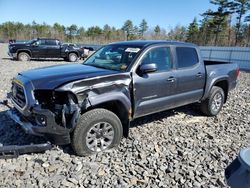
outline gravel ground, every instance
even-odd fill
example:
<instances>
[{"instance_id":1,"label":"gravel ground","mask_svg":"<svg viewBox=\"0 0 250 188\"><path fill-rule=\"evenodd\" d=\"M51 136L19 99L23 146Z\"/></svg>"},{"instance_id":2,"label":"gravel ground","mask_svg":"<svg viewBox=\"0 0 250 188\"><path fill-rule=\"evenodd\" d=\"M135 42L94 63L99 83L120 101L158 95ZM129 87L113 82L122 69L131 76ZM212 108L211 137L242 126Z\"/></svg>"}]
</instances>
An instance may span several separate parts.
<instances>
[{"instance_id":1,"label":"gravel ground","mask_svg":"<svg viewBox=\"0 0 250 188\"><path fill-rule=\"evenodd\" d=\"M249 146L250 104L250 73L241 73L239 83L236 90L231 93L228 101L220 114L216 117L205 117L197 110L197 106L188 106L168 111L136 120L132 125L129 139L123 139L118 149L87 157L78 157L74 155L69 147L62 148L54 146L52 150L47 151L43 154L36 154L22 155L16 159L0 160L0 187L227 187L224 178L224 169L237 155L240 148ZM7 45L0 44L0 49L0 100L5 99L6 93L9 92L11 78L21 71L32 68L50 65L67 63L62 61L41 61L21 62L13 61L6 56L7 50ZM27 135L5 115L6 108L0 106L0 144L4 145L19 144L41 143L45 141L42 138L34 137Z\"/></svg>"}]
</instances>

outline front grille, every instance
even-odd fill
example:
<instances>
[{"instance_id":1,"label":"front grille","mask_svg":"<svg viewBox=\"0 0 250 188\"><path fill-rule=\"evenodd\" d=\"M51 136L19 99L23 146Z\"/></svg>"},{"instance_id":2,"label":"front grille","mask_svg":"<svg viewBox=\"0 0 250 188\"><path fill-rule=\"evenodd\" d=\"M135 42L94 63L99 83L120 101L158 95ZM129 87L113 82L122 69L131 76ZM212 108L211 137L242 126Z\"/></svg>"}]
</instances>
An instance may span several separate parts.
<instances>
[{"instance_id":1,"label":"front grille","mask_svg":"<svg viewBox=\"0 0 250 188\"><path fill-rule=\"evenodd\" d=\"M23 108L25 106L26 102L25 93L23 87L18 84L13 82L12 85L12 98L15 103L20 107Z\"/></svg>"}]
</instances>

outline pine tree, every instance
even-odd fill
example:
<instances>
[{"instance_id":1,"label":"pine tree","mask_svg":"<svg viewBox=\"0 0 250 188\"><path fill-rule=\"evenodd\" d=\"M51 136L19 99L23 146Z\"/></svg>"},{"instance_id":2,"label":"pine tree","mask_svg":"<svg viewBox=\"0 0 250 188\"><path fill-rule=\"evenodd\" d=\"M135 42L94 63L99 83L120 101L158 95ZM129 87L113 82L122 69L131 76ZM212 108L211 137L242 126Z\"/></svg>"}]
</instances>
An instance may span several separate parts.
<instances>
[{"instance_id":1,"label":"pine tree","mask_svg":"<svg viewBox=\"0 0 250 188\"><path fill-rule=\"evenodd\" d=\"M190 42L198 44L196 43L198 43L199 27L198 23L196 18L194 18L193 22L189 25L187 33L187 41Z\"/></svg>"},{"instance_id":2,"label":"pine tree","mask_svg":"<svg viewBox=\"0 0 250 188\"><path fill-rule=\"evenodd\" d=\"M147 30L148 29L148 25L145 19L143 19L139 27L139 34L142 39L144 35L144 34Z\"/></svg>"},{"instance_id":3,"label":"pine tree","mask_svg":"<svg viewBox=\"0 0 250 188\"><path fill-rule=\"evenodd\" d=\"M78 29L77 25L73 24L71 26L67 27L66 32L66 33L68 36L70 41L73 42L74 37L77 33Z\"/></svg>"},{"instance_id":4,"label":"pine tree","mask_svg":"<svg viewBox=\"0 0 250 188\"><path fill-rule=\"evenodd\" d=\"M231 6L231 10L235 13L236 13L237 17L236 16L237 21L236 25L235 28L236 26L235 39L235 45L237 45L239 41L242 36L242 33L240 31L242 27L242 21L243 17L247 12L250 8L250 1L248 0L234 0L234 1Z\"/></svg>"},{"instance_id":5,"label":"pine tree","mask_svg":"<svg viewBox=\"0 0 250 188\"><path fill-rule=\"evenodd\" d=\"M131 39L129 38L133 35L134 25L133 27L133 22L131 20L127 20L124 24L122 28L122 29L126 34L126 39L129 40Z\"/></svg>"},{"instance_id":6,"label":"pine tree","mask_svg":"<svg viewBox=\"0 0 250 188\"><path fill-rule=\"evenodd\" d=\"M211 29L208 28L210 28L210 24L211 20L207 15L203 15L203 19L200 22L199 35L198 40L200 45L207 45L211 39L212 35L212 33Z\"/></svg>"},{"instance_id":7,"label":"pine tree","mask_svg":"<svg viewBox=\"0 0 250 188\"><path fill-rule=\"evenodd\" d=\"M215 35L214 45L217 45L219 38L219 34L226 30L227 24L227 20L229 15L233 12L229 10L232 5L232 2L230 2L227 0L210 0L210 4L211 3L218 6L217 10L215 11L209 10L202 14L202 16L208 16L208 19L211 21L209 25L210 28L208 29L211 29Z\"/></svg>"},{"instance_id":8,"label":"pine tree","mask_svg":"<svg viewBox=\"0 0 250 188\"><path fill-rule=\"evenodd\" d=\"M155 37L157 40L159 38L161 31L161 29L159 25L156 25L154 29Z\"/></svg>"},{"instance_id":9,"label":"pine tree","mask_svg":"<svg viewBox=\"0 0 250 188\"><path fill-rule=\"evenodd\" d=\"M111 28L108 24L105 24L103 28L103 32L105 37L105 40L108 40L106 41L110 40L111 36L112 33Z\"/></svg>"}]
</instances>

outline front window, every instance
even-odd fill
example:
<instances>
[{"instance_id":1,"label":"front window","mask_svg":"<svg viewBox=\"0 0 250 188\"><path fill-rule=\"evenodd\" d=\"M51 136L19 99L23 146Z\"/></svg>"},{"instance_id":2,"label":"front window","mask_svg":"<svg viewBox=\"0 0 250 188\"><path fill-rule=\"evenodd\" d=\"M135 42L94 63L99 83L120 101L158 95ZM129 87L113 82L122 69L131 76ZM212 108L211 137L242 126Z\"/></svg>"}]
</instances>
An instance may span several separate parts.
<instances>
[{"instance_id":1,"label":"front window","mask_svg":"<svg viewBox=\"0 0 250 188\"><path fill-rule=\"evenodd\" d=\"M35 43L38 45L45 45L45 43L46 45L45 40L39 40Z\"/></svg>"},{"instance_id":2,"label":"front window","mask_svg":"<svg viewBox=\"0 0 250 188\"><path fill-rule=\"evenodd\" d=\"M165 71L169 71L172 67L171 58L170 48L168 47L157 47L159 48L154 48L148 51L144 56L141 61L141 65L146 64L156 64L157 68L157 72Z\"/></svg>"},{"instance_id":3,"label":"front window","mask_svg":"<svg viewBox=\"0 0 250 188\"><path fill-rule=\"evenodd\" d=\"M86 65L112 70L121 71L125 71L130 64L131 64L135 57L141 49L141 47L130 46L120 45L109 45L100 49L83 63Z\"/></svg>"}]
</instances>

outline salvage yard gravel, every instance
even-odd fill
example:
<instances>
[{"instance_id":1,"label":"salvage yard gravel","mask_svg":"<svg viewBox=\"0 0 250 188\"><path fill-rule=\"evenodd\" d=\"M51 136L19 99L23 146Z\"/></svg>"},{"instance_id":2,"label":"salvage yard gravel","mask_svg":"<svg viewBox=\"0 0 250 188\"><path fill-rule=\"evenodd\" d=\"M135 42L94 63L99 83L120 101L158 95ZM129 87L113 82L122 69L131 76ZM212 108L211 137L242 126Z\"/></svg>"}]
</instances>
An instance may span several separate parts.
<instances>
[{"instance_id":1,"label":"salvage yard gravel","mask_svg":"<svg viewBox=\"0 0 250 188\"><path fill-rule=\"evenodd\" d=\"M69 146L60 147L56 146L42 154L26 154L13 159L0 159L0 187L227 187L225 180L224 173L225 168L233 161L238 154L240 148L250 146L250 135L249 131L250 123L250 73L241 72L237 88L230 93L229 99L218 116L214 117L207 117L201 114L198 109L198 105L191 105L152 115L145 118L141 118L133 122L130 131L130 135L128 139L123 138L119 148L87 157L77 157ZM27 62L22 62L11 60L7 55L7 44L0 44L0 100L6 99L7 93L10 92L11 80L18 72L34 68L68 63L61 60L52 61L48 60L39 60ZM47 142L42 138L28 135L6 115L7 108L1 105L0 108L0 146L13 145L20 145Z\"/></svg>"}]
</instances>

